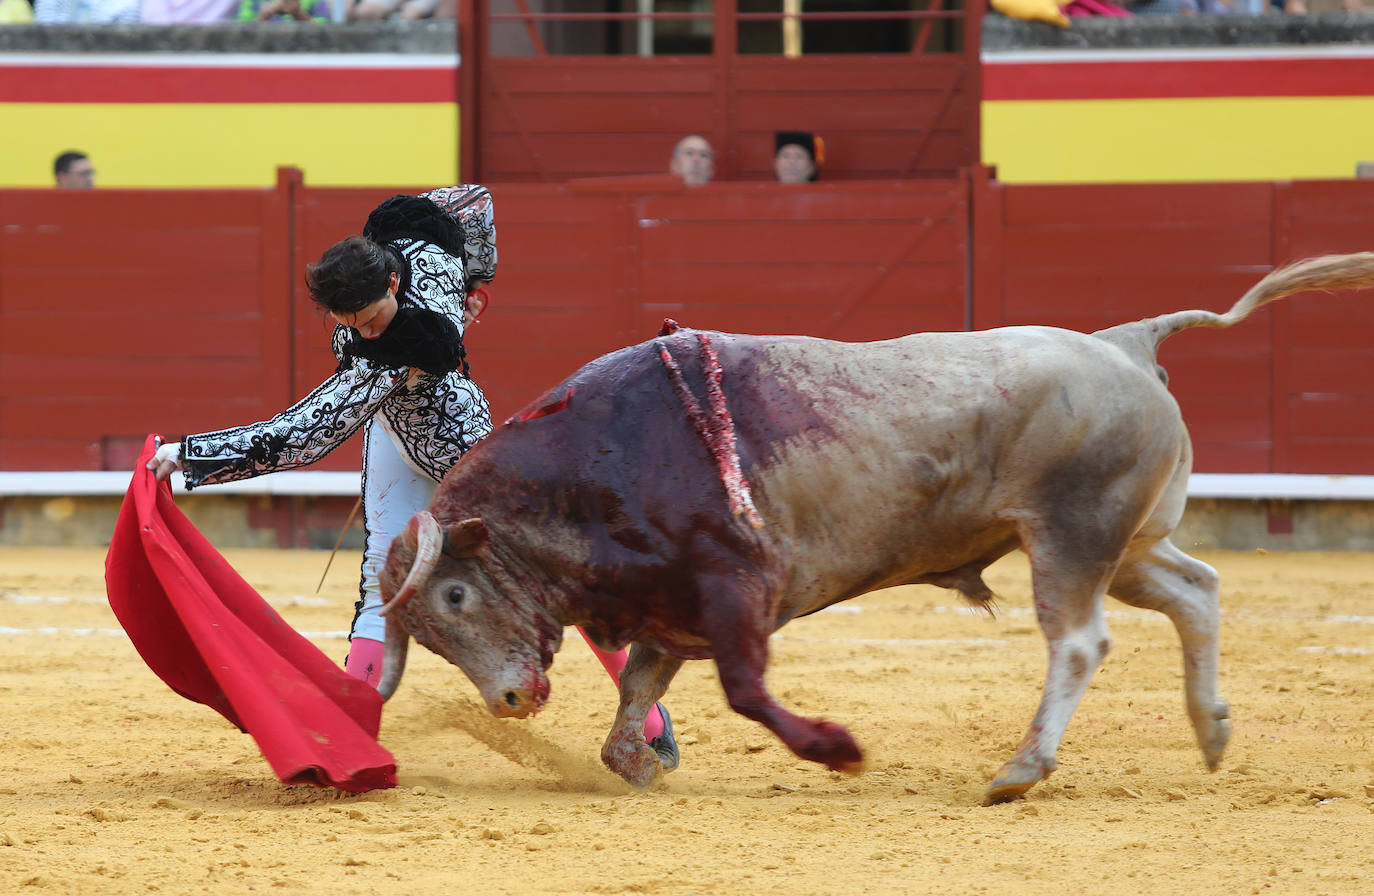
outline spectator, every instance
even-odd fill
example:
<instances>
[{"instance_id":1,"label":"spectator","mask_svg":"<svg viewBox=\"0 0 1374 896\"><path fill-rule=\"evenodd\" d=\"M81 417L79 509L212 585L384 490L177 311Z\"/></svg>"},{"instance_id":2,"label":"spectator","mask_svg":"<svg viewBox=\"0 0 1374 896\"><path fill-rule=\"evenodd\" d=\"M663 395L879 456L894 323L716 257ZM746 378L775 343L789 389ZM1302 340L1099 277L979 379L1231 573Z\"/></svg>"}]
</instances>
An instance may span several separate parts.
<instances>
[{"instance_id":1,"label":"spectator","mask_svg":"<svg viewBox=\"0 0 1374 896\"><path fill-rule=\"evenodd\" d=\"M688 185L702 185L710 182L714 174L714 154L711 146L705 138L699 135L693 134L682 138L675 146L670 161L669 172L679 177Z\"/></svg>"},{"instance_id":2,"label":"spectator","mask_svg":"<svg viewBox=\"0 0 1374 896\"><path fill-rule=\"evenodd\" d=\"M1183 13L1184 0L1137 0L1133 2L1128 1L1123 4L1125 9L1133 15L1174 15Z\"/></svg>"},{"instance_id":3,"label":"spectator","mask_svg":"<svg viewBox=\"0 0 1374 896\"><path fill-rule=\"evenodd\" d=\"M0 0L0 25L11 24L25 24L33 22L33 10L29 0Z\"/></svg>"},{"instance_id":4,"label":"spectator","mask_svg":"<svg viewBox=\"0 0 1374 896\"><path fill-rule=\"evenodd\" d=\"M416 20L434 17L440 4L440 0L357 0L349 6L346 17L348 21L378 21L390 18L405 20Z\"/></svg>"},{"instance_id":5,"label":"spectator","mask_svg":"<svg viewBox=\"0 0 1374 896\"><path fill-rule=\"evenodd\" d=\"M1179 12L1184 15L1221 15L1230 14L1240 8L1236 0L1180 0L1180 7Z\"/></svg>"},{"instance_id":6,"label":"spectator","mask_svg":"<svg viewBox=\"0 0 1374 896\"><path fill-rule=\"evenodd\" d=\"M1334 12L1355 13L1370 12L1370 7L1360 0L1288 0L1278 7L1283 12L1294 15L1302 15Z\"/></svg>"},{"instance_id":7,"label":"spectator","mask_svg":"<svg viewBox=\"0 0 1374 896\"><path fill-rule=\"evenodd\" d=\"M35 0L34 21L39 24L111 24L115 23L138 24L141 18L141 0Z\"/></svg>"},{"instance_id":8,"label":"spectator","mask_svg":"<svg viewBox=\"0 0 1374 896\"><path fill-rule=\"evenodd\" d=\"M824 144L822 139L811 133L800 131L779 131L775 136L774 172L778 181L784 183L803 183L817 180L819 166L824 163Z\"/></svg>"},{"instance_id":9,"label":"spectator","mask_svg":"<svg viewBox=\"0 0 1374 896\"><path fill-rule=\"evenodd\" d=\"M1121 6L1108 0L1071 0L1059 8L1065 17L1091 17L1095 16L1114 17L1131 17L1131 13ZM1127 0L1121 0L1124 4Z\"/></svg>"},{"instance_id":10,"label":"spectator","mask_svg":"<svg viewBox=\"0 0 1374 896\"><path fill-rule=\"evenodd\" d=\"M56 187L63 189L91 189L94 185L95 171L89 157L83 152L69 150L57 156L54 162L54 172Z\"/></svg>"},{"instance_id":11,"label":"spectator","mask_svg":"<svg viewBox=\"0 0 1374 896\"><path fill-rule=\"evenodd\" d=\"M141 11L141 23L147 25L212 24L233 21L239 6L239 0L142 0Z\"/></svg>"},{"instance_id":12,"label":"spectator","mask_svg":"<svg viewBox=\"0 0 1374 896\"><path fill-rule=\"evenodd\" d=\"M302 22L328 22L331 17L331 9L329 0L242 0L237 13L237 21L242 22L292 20Z\"/></svg>"}]
</instances>

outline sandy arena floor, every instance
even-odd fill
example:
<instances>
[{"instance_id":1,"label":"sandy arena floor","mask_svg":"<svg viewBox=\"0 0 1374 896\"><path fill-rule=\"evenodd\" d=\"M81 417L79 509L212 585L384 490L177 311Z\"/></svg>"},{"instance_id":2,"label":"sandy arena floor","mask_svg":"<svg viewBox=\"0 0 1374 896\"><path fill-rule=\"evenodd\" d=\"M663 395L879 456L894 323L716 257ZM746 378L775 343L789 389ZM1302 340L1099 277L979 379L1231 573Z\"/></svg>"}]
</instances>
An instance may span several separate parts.
<instances>
[{"instance_id":1,"label":"sandy arena floor","mask_svg":"<svg viewBox=\"0 0 1374 896\"><path fill-rule=\"evenodd\" d=\"M1368 894L1374 891L1374 554L1201 554L1223 574L1223 692L1233 705L1234 737L1221 769L1207 774L1182 710L1179 643L1163 617L1112 603L1108 613L1116 643L1067 731L1058 771L1021 801L984 809L981 792L1019 740L1038 700L1045 656L1020 555L990 570L1002 606L996 620L964 608L955 594L930 587L895 588L793 623L775 639L770 686L790 707L847 724L868 752L869 772L851 779L794 758L766 730L728 711L710 663L689 663L668 695L683 751L683 767L650 792L633 793L598 764L599 745L613 714L613 686L574 634L553 666L553 702L537 720L500 721L487 716L463 674L416 646L405 681L383 720L382 741L398 758L400 788L357 796L278 784L252 741L212 711L173 694L139 659L105 603L101 549L0 549L0 893L120 896L148 893L449 894L769 894L775 896L866 894ZM240 550L227 558L292 623L332 657L343 657L357 558L341 554L319 596L314 594L326 553Z\"/></svg>"}]
</instances>

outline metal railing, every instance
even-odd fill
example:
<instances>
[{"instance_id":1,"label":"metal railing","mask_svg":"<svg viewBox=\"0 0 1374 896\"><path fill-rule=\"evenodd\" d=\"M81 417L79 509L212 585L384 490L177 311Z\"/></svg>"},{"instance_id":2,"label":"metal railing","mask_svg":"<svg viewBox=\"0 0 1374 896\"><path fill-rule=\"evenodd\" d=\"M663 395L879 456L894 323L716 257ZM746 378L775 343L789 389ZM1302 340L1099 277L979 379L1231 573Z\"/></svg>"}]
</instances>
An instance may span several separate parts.
<instances>
[{"instance_id":1,"label":"metal railing","mask_svg":"<svg viewBox=\"0 0 1374 896\"><path fill-rule=\"evenodd\" d=\"M912 41L910 53L927 52L935 24L961 22L967 14L963 8L945 8L949 0L927 0L928 8L899 10L888 9L803 11L802 0L783 0L783 9L775 11L743 12L732 2L721 0L715 10L657 12L652 10L653 0L638 0L640 8L632 11L534 11L526 0L516 0L517 12L488 12L485 18L490 27L514 23L522 25L534 56L565 55L549 51L542 26L561 24L632 24L636 26L633 52L587 52L586 55L654 55L654 23L708 22L712 24L711 35L712 48L701 52L717 52L716 38L728 35L730 40L724 42L731 52L738 51L740 26L777 23L781 33L781 56L796 57L807 54L803 41L803 26L808 23L828 22L843 23L868 22L921 23Z\"/></svg>"}]
</instances>

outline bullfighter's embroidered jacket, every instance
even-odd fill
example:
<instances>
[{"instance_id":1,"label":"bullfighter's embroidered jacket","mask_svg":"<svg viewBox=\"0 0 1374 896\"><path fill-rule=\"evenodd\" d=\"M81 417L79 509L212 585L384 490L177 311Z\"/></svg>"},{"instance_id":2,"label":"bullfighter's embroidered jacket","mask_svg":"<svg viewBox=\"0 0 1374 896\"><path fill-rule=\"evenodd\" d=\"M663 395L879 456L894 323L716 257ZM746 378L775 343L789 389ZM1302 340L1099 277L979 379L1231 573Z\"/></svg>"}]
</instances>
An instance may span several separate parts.
<instances>
[{"instance_id":1,"label":"bullfighter's embroidered jacket","mask_svg":"<svg viewBox=\"0 0 1374 896\"><path fill-rule=\"evenodd\" d=\"M468 377L465 363L447 372L431 373L413 366L394 366L350 352L360 338L353 329L340 325L333 332L332 347L340 365L334 374L299 402L267 421L182 438L182 461L186 487L227 482L308 465L330 454L376 414L410 466L438 482L465 451L491 431L488 404L480 388ZM461 339L467 284L493 278L497 257L490 192L480 186L456 186L423 194L462 225L463 260L431 242L403 236L386 242L409 266L409 282L403 285L401 307L423 314L435 311L454 324Z\"/></svg>"}]
</instances>

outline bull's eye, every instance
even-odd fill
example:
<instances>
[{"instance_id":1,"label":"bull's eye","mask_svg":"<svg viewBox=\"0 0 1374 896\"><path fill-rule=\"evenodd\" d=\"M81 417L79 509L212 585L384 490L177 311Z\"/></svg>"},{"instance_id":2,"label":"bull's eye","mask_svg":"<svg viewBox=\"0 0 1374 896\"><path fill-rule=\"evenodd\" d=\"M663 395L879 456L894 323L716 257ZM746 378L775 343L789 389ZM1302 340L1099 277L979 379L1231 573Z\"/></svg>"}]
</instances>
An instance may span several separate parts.
<instances>
[{"instance_id":1,"label":"bull's eye","mask_svg":"<svg viewBox=\"0 0 1374 896\"><path fill-rule=\"evenodd\" d=\"M461 606L465 595L465 590L462 585L456 584L450 586L446 594L446 602L449 608L456 609Z\"/></svg>"}]
</instances>

